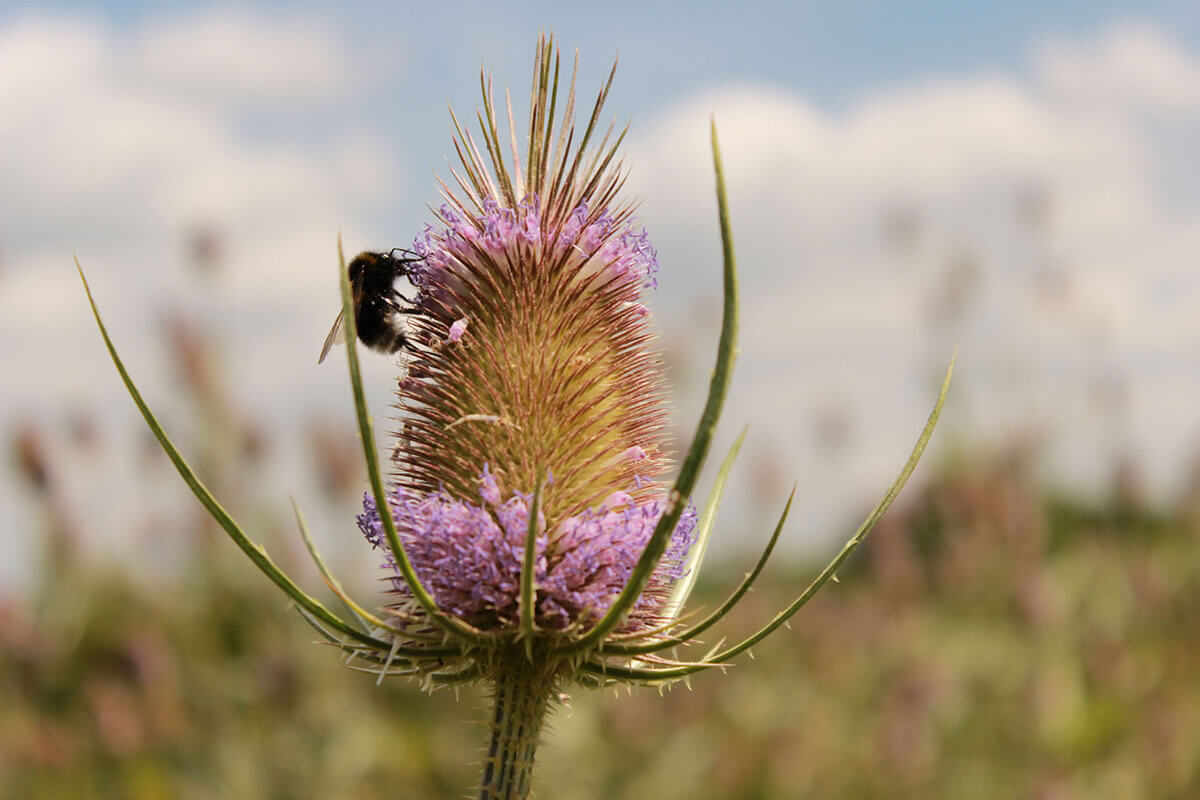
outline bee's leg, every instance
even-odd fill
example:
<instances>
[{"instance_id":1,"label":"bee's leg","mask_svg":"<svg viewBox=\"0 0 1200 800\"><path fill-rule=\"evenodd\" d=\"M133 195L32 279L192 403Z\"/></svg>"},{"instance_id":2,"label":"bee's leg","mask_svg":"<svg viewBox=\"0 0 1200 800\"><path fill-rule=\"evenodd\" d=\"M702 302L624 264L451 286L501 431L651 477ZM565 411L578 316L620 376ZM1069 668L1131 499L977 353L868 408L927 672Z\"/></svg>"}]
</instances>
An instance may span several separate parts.
<instances>
[{"instance_id":1,"label":"bee's leg","mask_svg":"<svg viewBox=\"0 0 1200 800\"><path fill-rule=\"evenodd\" d=\"M411 275L410 265L419 263L424 261L425 257L411 250L404 248L394 248L389 252L388 256L400 266L400 271L407 277ZM399 258L394 254L400 253Z\"/></svg>"},{"instance_id":2,"label":"bee's leg","mask_svg":"<svg viewBox=\"0 0 1200 800\"><path fill-rule=\"evenodd\" d=\"M391 299L384 301L391 312L400 315L420 315L426 313L424 310L414 304L407 306L403 306Z\"/></svg>"},{"instance_id":3,"label":"bee's leg","mask_svg":"<svg viewBox=\"0 0 1200 800\"><path fill-rule=\"evenodd\" d=\"M390 296L384 298L380 298L390 309L396 313L422 313L415 301L397 292L393 292ZM401 304L399 301L403 301L407 306Z\"/></svg>"}]
</instances>

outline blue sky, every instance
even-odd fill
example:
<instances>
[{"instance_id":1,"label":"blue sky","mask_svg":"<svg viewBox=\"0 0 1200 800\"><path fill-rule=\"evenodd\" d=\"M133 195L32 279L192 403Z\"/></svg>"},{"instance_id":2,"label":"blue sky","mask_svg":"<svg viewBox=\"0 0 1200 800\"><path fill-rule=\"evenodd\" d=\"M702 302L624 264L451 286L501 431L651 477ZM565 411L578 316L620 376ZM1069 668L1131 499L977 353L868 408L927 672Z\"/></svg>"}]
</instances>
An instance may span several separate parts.
<instances>
[{"instance_id":1,"label":"blue sky","mask_svg":"<svg viewBox=\"0 0 1200 800\"><path fill-rule=\"evenodd\" d=\"M370 106L378 129L410 144L399 154L403 168L413 169L441 161L446 138L441 124L425 124L432 109L435 123L445 122L439 111L449 99L474 97L476 76L463 64L485 64L499 76L523 75L533 37L541 30L553 29L564 47L582 50L582 87L597 83L614 55L619 54L622 77L615 95L622 113L637 122L672 100L715 85L759 82L798 91L815 104L837 111L865 94L926 78L995 70L1022 72L1031 47L1051 37L1085 38L1125 19L1149 20L1183 43L1200 44L1200 5L1183 0L1130 3L1110 0L1073 0L1005 2L714 2L666 3L614 1L597 4L463 2L225 3L177 2L11 3L8 17L51 9L132 30L150 21L190 15L198 9L248 9L265 16L312 17L353 43L356 59L375 73L358 107ZM253 116L244 123L268 128L291 124L291 120ZM320 119L307 118L309 136L323 129ZM411 214L417 207L405 203L399 210Z\"/></svg>"},{"instance_id":2,"label":"blue sky","mask_svg":"<svg viewBox=\"0 0 1200 800\"><path fill-rule=\"evenodd\" d=\"M634 122L625 148L641 221L653 235L663 267L655 307L676 380L682 427L701 397L715 334L716 238L705 135L710 114L721 124L747 306L742 355L723 442L749 420L748 459L798 481L806 522L796 539L822 545L891 478L928 410L932 380L960 342L960 379L936 447L994 448L1018 433L1040 440L1051 479L1094 490L1102 489L1115 457L1129 453L1146 466L1152 488L1168 496L1200 441L1200 280L1195 269L1200 230L1200 12L1195 2L658 4L608 3L578 13L559 4L377 4L9 4L0 15L0 185L0 374L23 376L0 395L0 429L30 416L52 424L81 407L96 410L116 441L138 430L81 307L69 257L78 253L131 364L157 398L172 395L156 328L162 308L180 308L224 332L231 345L227 364L238 404L271 416L283 441L298 419L345 410L342 377L312 364L336 308L329 259L339 228L351 249L403 245L424 225L448 148L447 102L470 114L481 63L514 88L518 116L536 32L551 25L565 49L581 51L580 93L591 96L617 52L621 61L608 112ZM123 506L138 495L119 458L95 481L95 465L75 465L76 505L103 497L95 539L119 541ZM199 285L181 255L181 236L199 221L226 236L228 267L220 282ZM0 465L0 516L34 524ZM888 242L881 230L907 214L916 220L912 242ZM377 408L386 403L390 363L370 363ZM735 479L733 503L752 510L760 500L746 477ZM820 431L831 424L849 431L835 453L823 449ZM278 496L311 480L283 469Z\"/></svg>"},{"instance_id":3,"label":"blue sky","mask_svg":"<svg viewBox=\"0 0 1200 800\"><path fill-rule=\"evenodd\" d=\"M619 53L622 77L615 93L622 113L637 122L672 100L721 84L763 83L796 91L821 107L837 111L866 94L916 80L975 72L1024 70L1030 49L1053 37L1085 38L1125 19L1151 21L1184 44L1200 44L1200 5L1183 0L1130 3L1110 0L1075 0L1004 2L723 2L653 3L618 0L594 6L553 2L312 2L205 3L189 2L28 3L17 0L0 9L0 20L56 10L69 17L97 20L128 31L158 20L186 17L200 9L245 9L265 17L312 18L354 44L354 58L373 74L356 107L370 106L378 129L409 144L399 156L407 169L441 161L445 142L439 114L447 100L474 96L476 75L463 64L485 64L499 76L522 75L534 35L552 28L566 49L578 47L584 55L581 86L598 82L613 56ZM249 114L242 124L270 129L292 124L294 120ZM305 119L304 135L318 135L324 126L320 117Z\"/></svg>"},{"instance_id":4,"label":"blue sky","mask_svg":"<svg viewBox=\"0 0 1200 800\"><path fill-rule=\"evenodd\" d=\"M730 78L771 78L803 90L826 102L836 103L847 94L922 74L1017 66L1033 37L1057 34L1084 36L1125 16L1153 20L1184 41L1200 41L1200 8L1187 0L1136 2L1097 0L992 3L934 2L715 2L663 3L613 1L567 8L556 2L502 4L491 2L404 3L382 2L302 3L276 2L215 4L177 1L84 3L33 3L17 1L6 4L8 15L51 8L71 14L97 15L119 24L135 25L148 18L216 5L288 13L307 9L333 21L351 34L383 48L394 36L408 34L408 47L438 68L460 63L463 56L505 68L523 63L524 53L510 45L552 25L562 40L597 54L619 47L631 70L656 62L677 65L662 77L684 88Z\"/></svg>"}]
</instances>

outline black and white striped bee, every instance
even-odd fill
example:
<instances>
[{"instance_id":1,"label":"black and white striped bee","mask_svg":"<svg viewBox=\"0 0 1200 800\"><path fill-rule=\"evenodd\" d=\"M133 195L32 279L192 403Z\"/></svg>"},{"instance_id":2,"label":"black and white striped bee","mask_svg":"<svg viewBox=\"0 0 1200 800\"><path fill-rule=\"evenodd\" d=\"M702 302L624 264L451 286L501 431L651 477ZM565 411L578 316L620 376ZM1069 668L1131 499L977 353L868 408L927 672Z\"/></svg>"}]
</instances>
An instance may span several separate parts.
<instances>
[{"instance_id":1,"label":"black and white striped bee","mask_svg":"<svg viewBox=\"0 0 1200 800\"><path fill-rule=\"evenodd\" d=\"M348 265L348 277L351 285L358 339L365 345L380 352L393 353L410 344L406 337L403 316L423 313L411 301L397 290L396 283L401 277L411 281L414 265L424 259L408 250L394 249L387 253L361 252ZM333 346L345 340L343 321L344 312L340 311L323 345L318 363L323 362Z\"/></svg>"}]
</instances>

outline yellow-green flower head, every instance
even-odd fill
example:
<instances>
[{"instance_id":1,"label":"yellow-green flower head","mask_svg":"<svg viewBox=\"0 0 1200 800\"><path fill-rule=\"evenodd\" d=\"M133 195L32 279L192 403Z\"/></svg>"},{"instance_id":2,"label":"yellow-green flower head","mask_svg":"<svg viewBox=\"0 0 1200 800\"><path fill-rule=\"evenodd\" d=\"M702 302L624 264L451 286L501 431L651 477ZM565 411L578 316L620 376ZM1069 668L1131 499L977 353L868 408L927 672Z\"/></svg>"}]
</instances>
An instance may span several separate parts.
<instances>
[{"instance_id":1,"label":"yellow-green flower head","mask_svg":"<svg viewBox=\"0 0 1200 800\"><path fill-rule=\"evenodd\" d=\"M503 159L490 93L485 90L481 121L488 162L460 126L453 143L463 163L453 173L456 189L442 184L444 203L412 247L419 314L411 315L412 352L397 392L401 416L393 458L393 514L401 540L419 578L441 609L483 630L516 630L519 623L520 578L533 494L541 488L535 568L536 624L544 630L585 629L605 612L624 587L666 505L666 488L658 480L671 465L665 446L666 409L662 363L654 347L644 295L656 285L656 251L618 195L623 179L610 131L596 149L589 148L608 86L601 93L584 132L574 130L572 86L564 119L555 132L557 62L551 85L549 49L540 49L524 162L514 146L512 168ZM622 629L650 627L682 569L697 517L690 507L680 520L670 546ZM369 498L359 524L373 544L384 545L377 509ZM406 597L409 589L398 579L395 591Z\"/></svg>"}]
</instances>

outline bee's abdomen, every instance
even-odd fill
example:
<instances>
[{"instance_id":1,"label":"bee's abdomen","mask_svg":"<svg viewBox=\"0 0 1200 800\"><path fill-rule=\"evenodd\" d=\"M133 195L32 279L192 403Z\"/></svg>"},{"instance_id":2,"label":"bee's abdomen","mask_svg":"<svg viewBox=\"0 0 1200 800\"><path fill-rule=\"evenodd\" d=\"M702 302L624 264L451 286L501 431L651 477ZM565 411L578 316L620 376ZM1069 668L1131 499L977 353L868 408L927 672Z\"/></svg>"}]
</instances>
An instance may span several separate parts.
<instances>
[{"instance_id":1,"label":"bee's abdomen","mask_svg":"<svg viewBox=\"0 0 1200 800\"><path fill-rule=\"evenodd\" d=\"M362 302L356 322L359 340L365 345L380 352L395 353L405 344L405 338L402 323L392 306L384 299Z\"/></svg>"}]
</instances>

